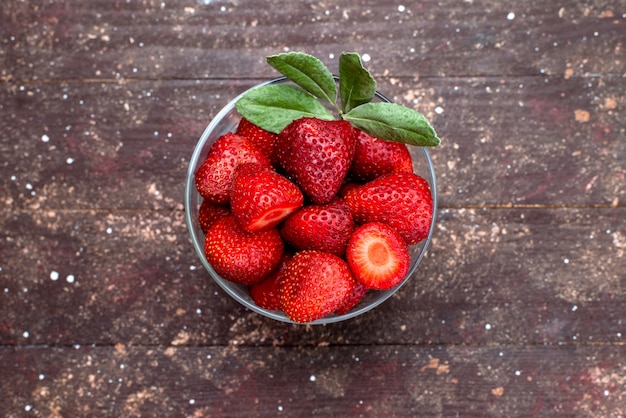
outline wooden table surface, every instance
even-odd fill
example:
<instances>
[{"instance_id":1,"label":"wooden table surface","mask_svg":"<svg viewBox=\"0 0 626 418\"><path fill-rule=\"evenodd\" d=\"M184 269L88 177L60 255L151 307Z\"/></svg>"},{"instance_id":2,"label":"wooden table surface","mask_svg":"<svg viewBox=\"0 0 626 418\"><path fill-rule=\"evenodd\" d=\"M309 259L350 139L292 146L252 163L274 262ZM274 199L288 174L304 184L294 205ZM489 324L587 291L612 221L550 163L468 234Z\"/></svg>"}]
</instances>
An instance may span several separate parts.
<instances>
[{"instance_id":1,"label":"wooden table surface","mask_svg":"<svg viewBox=\"0 0 626 418\"><path fill-rule=\"evenodd\" d=\"M395 3L384 0L321 1L253 0L3 0L0 15L0 411L1 417L202 416L221 417L280 416L395 417L416 416L625 417L626 413L626 4L623 0L551 1L448 0ZM354 320L323 326L292 325L269 320L243 308L210 279L193 251L184 220L183 195L186 169L197 139L216 112L242 90L278 74L264 62L266 56L286 51L302 51L318 56L335 72L341 51L358 51L387 97L426 114L443 140L431 153L438 179L438 222L428 254L410 282L380 307Z\"/></svg>"}]
</instances>

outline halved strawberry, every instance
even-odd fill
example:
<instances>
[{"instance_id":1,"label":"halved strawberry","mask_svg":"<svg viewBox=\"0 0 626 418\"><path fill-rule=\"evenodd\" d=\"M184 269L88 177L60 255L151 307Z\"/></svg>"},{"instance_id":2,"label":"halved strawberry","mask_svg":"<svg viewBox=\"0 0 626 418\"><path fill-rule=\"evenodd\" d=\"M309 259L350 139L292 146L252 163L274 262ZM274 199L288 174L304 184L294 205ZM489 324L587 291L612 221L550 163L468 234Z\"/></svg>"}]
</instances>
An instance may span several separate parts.
<instances>
[{"instance_id":1,"label":"halved strawberry","mask_svg":"<svg viewBox=\"0 0 626 418\"><path fill-rule=\"evenodd\" d=\"M353 161L349 172L349 176L356 180L364 182L370 181L380 176L394 172L413 172L412 161L410 153L406 144L396 142L386 141L372 136L362 131L358 131L359 133Z\"/></svg>"},{"instance_id":2,"label":"halved strawberry","mask_svg":"<svg viewBox=\"0 0 626 418\"><path fill-rule=\"evenodd\" d=\"M207 200L203 200L200 206L198 213L198 221L202 230L205 234L212 224L217 220L230 214L230 210L226 206L216 205L211 203Z\"/></svg>"},{"instance_id":3,"label":"halved strawberry","mask_svg":"<svg viewBox=\"0 0 626 418\"><path fill-rule=\"evenodd\" d=\"M279 298L277 286L279 275L288 263L293 257L293 253L285 252L278 266L271 272L269 276L265 278L260 282L250 286L250 295L257 306L270 310L281 310L280 300Z\"/></svg>"},{"instance_id":4,"label":"halved strawberry","mask_svg":"<svg viewBox=\"0 0 626 418\"><path fill-rule=\"evenodd\" d=\"M384 175L361 186L350 190L345 194L344 199L355 221L362 224L369 222L381 222L386 223L395 228L410 246L428 237L433 213L433 201L428 182L421 177L413 173L400 172Z\"/></svg>"},{"instance_id":5,"label":"halved strawberry","mask_svg":"<svg viewBox=\"0 0 626 418\"><path fill-rule=\"evenodd\" d=\"M277 134L265 130L252 123L243 117L237 127L235 133L245 137L267 157L270 162L274 165L278 163L278 160L276 150L276 146Z\"/></svg>"},{"instance_id":6,"label":"halved strawberry","mask_svg":"<svg viewBox=\"0 0 626 418\"><path fill-rule=\"evenodd\" d=\"M311 249L318 250L341 256L345 253L347 243L354 229L354 223L348 207L341 198L336 198L329 203L322 205L309 205L302 208L287 218L280 229L281 235L287 243L300 250Z\"/></svg>"},{"instance_id":7,"label":"halved strawberry","mask_svg":"<svg viewBox=\"0 0 626 418\"><path fill-rule=\"evenodd\" d=\"M284 249L284 244L276 228L254 233L247 232L241 227L233 215L229 215L216 221L209 229L205 238L204 249L206 259L220 276L225 279L240 284L249 285L259 282L269 274L280 262Z\"/></svg>"},{"instance_id":8,"label":"halved strawberry","mask_svg":"<svg viewBox=\"0 0 626 418\"><path fill-rule=\"evenodd\" d=\"M305 323L319 319L333 312L340 307L352 292L356 284L348 266L344 260L331 254L313 250L305 250L295 254L293 258L282 271L278 280L278 292L282 308L287 317L296 322Z\"/></svg>"},{"instance_id":9,"label":"halved strawberry","mask_svg":"<svg viewBox=\"0 0 626 418\"><path fill-rule=\"evenodd\" d=\"M247 162L255 162L270 168L270 162L249 140L242 136L231 133L227 133L217 139L210 149L205 160L195 174L196 187L201 196L212 203L217 204L225 204L229 202L229 195L233 174L236 167L241 164Z\"/></svg>"},{"instance_id":10,"label":"halved strawberry","mask_svg":"<svg viewBox=\"0 0 626 418\"><path fill-rule=\"evenodd\" d=\"M405 278L410 266L410 256L407 245L396 230L385 224L376 222L372 222L363 225L356 229L349 242L346 251L347 262L356 280L369 289L384 290L395 287Z\"/></svg>"},{"instance_id":11,"label":"halved strawberry","mask_svg":"<svg viewBox=\"0 0 626 418\"><path fill-rule=\"evenodd\" d=\"M289 215L299 209L304 204L304 196L296 185L270 168L263 167L255 163L243 163L235 170L230 195L231 210L244 229L250 232L254 232L273 228Z\"/></svg>"},{"instance_id":12,"label":"halved strawberry","mask_svg":"<svg viewBox=\"0 0 626 418\"><path fill-rule=\"evenodd\" d=\"M313 203L320 204L328 203L334 198L342 184L351 164L357 139L357 132L350 123L344 120L334 120L330 121L305 117L292 122L278 135L277 142L278 159L287 174L294 177L296 182Z\"/></svg>"}]
</instances>

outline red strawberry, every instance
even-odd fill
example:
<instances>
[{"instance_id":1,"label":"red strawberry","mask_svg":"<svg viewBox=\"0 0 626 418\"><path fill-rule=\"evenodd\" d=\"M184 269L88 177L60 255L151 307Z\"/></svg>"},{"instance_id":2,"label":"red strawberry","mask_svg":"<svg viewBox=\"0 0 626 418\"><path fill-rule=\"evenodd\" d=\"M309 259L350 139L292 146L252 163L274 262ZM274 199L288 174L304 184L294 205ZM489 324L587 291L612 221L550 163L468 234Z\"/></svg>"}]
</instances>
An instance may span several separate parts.
<instances>
[{"instance_id":1,"label":"red strawberry","mask_svg":"<svg viewBox=\"0 0 626 418\"><path fill-rule=\"evenodd\" d=\"M269 274L279 263L283 253L284 245L277 229L272 229L265 231L253 233L248 232L241 228L233 215L229 215L216 221L209 229L205 239L204 248L206 259L220 276L225 279L240 284L249 285L259 282Z\"/></svg>"},{"instance_id":2,"label":"red strawberry","mask_svg":"<svg viewBox=\"0 0 626 418\"><path fill-rule=\"evenodd\" d=\"M202 230L205 234L212 224L217 220L230 214L230 211L227 207L219 205L215 205L206 200L203 200L199 209L198 214L198 221Z\"/></svg>"},{"instance_id":3,"label":"red strawberry","mask_svg":"<svg viewBox=\"0 0 626 418\"><path fill-rule=\"evenodd\" d=\"M331 254L313 250L305 250L295 254L293 258L282 271L278 280L278 292L283 311L293 322L306 323L319 319L333 312L340 307L352 292L356 284L346 262L340 258Z\"/></svg>"},{"instance_id":4,"label":"red strawberry","mask_svg":"<svg viewBox=\"0 0 626 418\"><path fill-rule=\"evenodd\" d=\"M277 144L278 159L287 174L293 177L307 196L316 204L322 204L330 202L337 193L350 167L357 139L357 131L346 120L339 120L327 121L314 118L302 118L292 122L278 135Z\"/></svg>"},{"instance_id":5,"label":"red strawberry","mask_svg":"<svg viewBox=\"0 0 626 418\"><path fill-rule=\"evenodd\" d=\"M285 252L278 266L262 281L251 286L250 289L250 294L256 305L262 308L270 310L282 310L279 299L277 285L279 276L284 268L293 257L293 255Z\"/></svg>"},{"instance_id":6,"label":"red strawberry","mask_svg":"<svg viewBox=\"0 0 626 418\"><path fill-rule=\"evenodd\" d=\"M231 133L227 133L217 139L210 149L205 160L198 170L195 175L196 187L201 196L206 199L215 204L225 204L229 202L229 193L235 168L241 163L250 162L255 162L267 167L270 166L269 160L248 140L241 136Z\"/></svg>"},{"instance_id":7,"label":"red strawberry","mask_svg":"<svg viewBox=\"0 0 626 418\"><path fill-rule=\"evenodd\" d=\"M363 225L356 229L349 242L346 252L347 261L356 280L369 289L386 290L396 286L405 278L410 266L410 256L408 248L404 240L396 230L384 223L372 222Z\"/></svg>"},{"instance_id":8,"label":"red strawberry","mask_svg":"<svg viewBox=\"0 0 626 418\"><path fill-rule=\"evenodd\" d=\"M243 117L237 127L235 133L245 137L264 154L273 165L277 164L278 160L276 150L276 144L277 134L265 130L252 123Z\"/></svg>"},{"instance_id":9,"label":"red strawberry","mask_svg":"<svg viewBox=\"0 0 626 418\"><path fill-rule=\"evenodd\" d=\"M355 151L355 155L350 170L349 175L356 180L364 182L370 181L382 175L394 172L413 172L412 161L410 153L406 144L395 142L387 141L373 137L362 131L358 131L359 133L358 140Z\"/></svg>"},{"instance_id":10,"label":"red strawberry","mask_svg":"<svg viewBox=\"0 0 626 418\"><path fill-rule=\"evenodd\" d=\"M299 250L312 249L326 252L340 256L344 254L347 243L354 229L354 223L348 207L342 199L336 198L328 204L305 206L286 219L280 230L281 235L286 242Z\"/></svg>"},{"instance_id":11,"label":"red strawberry","mask_svg":"<svg viewBox=\"0 0 626 418\"><path fill-rule=\"evenodd\" d=\"M395 228L409 245L414 244L426 238L429 232L433 213L433 202L429 184L421 177L413 173L400 172L385 175L347 192L344 198L355 221L362 224L369 222L381 222L386 223Z\"/></svg>"},{"instance_id":12,"label":"red strawberry","mask_svg":"<svg viewBox=\"0 0 626 418\"><path fill-rule=\"evenodd\" d=\"M299 188L293 183L273 170L255 163L245 163L238 166L234 173L230 196L231 210L244 229L250 232L270 229L277 225L286 217L297 210L303 205L304 197Z\"/></svg>"},{"instance_id":13,"label":"red strawberry","mask_svg":"<svg viewBox=\"0 0 626 418\"><path fill-rule=\"evenodd\" d=\"M368 290L364 285L357 281L356 280L356 285L353 291L340 307L335 310L335 314L342 315L347 313L353 308L363 299L366 294Z\"/></svg>"},{"instance_id":14,"label":"red strawberry","mask_svg":"<svg viewBox=\"0 0 626 418\"><path fill-rule=\"evenodd\" d=\"M348 192L349 191L362 185L362 183L357 183L352 181L348 181L343 184L337 194L339 197L343 198Z\"/></svg>"}]
</instances>

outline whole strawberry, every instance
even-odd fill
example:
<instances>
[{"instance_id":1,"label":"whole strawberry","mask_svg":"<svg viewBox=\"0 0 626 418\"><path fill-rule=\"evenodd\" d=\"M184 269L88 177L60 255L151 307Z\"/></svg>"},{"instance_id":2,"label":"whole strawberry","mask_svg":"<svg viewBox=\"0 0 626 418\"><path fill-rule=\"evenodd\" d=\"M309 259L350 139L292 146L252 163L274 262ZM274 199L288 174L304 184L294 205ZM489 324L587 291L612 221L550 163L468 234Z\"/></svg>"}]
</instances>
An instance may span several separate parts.
<instances>
[{"instance_id":1,"label":"whole strawberry","mask_svg":"<svg viewBox=\"0 0 626 418\"><path fill-rule=\"evenodd\" d=\"M395 142L387 141L373 137L362 131L358 131L359 133L353 161L349 173L350 177L358 181L365 182L370 181L380 176L394 172L413 172L412 159L406 144Z\"/></svg>"},{"instance_id":2,"label":"whole strawberry","mask_svg":"<svg viewBox=\"0 0 626 418\"><path fill-rule=\"evenodd\" d=\"M367 294L368 288L361 283L355 280L356 285L351 293L344 301L340 307L336 309L334 313L338 315L343 315L347 313L355 307L365 296Z\"/></svg>"},{"instance_id":3,"label":"whole strawberry","mask_svg":"<svg viewBox=\"0 0 626 418\"><path fill-rule=\"evenodd\" d=\"M257 306L270 310L282 310L277 287L279 275L293 257L293 253L285 252L278 266L271 272L269 276L265 278L260 282L250 286L250 295Z\"/></svg>"},{"instance_id":4,"label":"whole strawberry","mask_svg":"<svg viewBox=\"0 0 626 418\"><path fill-rule=\"evenodd\" d=\"M330 121L305 117L293 121L282 130L278 136L277 140L278 160L288 175L292 176L313 203L322 204L330 202L336 195L350 167L354 153L357 139L357 132L350 123L344 120L334 120Z\"/></svg>"},{"instance_id":5,"label":"whole strawberry","mask_svg":"<svg viewBox=\"0 0 626 418\"><path fill-rule=\"evenodd\" d=\"M413 173L400 172L385 175L356 188L350 190L345 194L344 199L355 221L359 223L376 222L387 223L399 233L408 245L414 244L424 239L428 236L433 213L433 202L429 184L421 177Z\"/></svg>"},{"instance_id":6,"label":"whole strawberry","mask_svg":"<svg viewBox=\"0 0 626 418\"><path fill-rule=\"evenodd\" d=\"M284 219L303 205L304 197L299 188L293 183L270 168L264 167L256 163L245 163L238 166L234 173L230 196L231 211L244 229L250 232L265 230L275 227Z\"/></svg>"},{"instance_id":7,"label":"whole strawberry","mask_svg":"<svg viewBox=\"0 0 626 418\"><path fill-rule=\"evenodd\" d=\"M328 315L338 309L351 294L356 285L348 266L344 260L331 254L313 250L305 250L295 254L293 258L282 271L278 280L278 292L282 308L287 317L295 322L304 323L314 321Z\"/></svg>"},{"instance_id":8,"label":"whole strawberry","mask_svg":"<svg viewBox=\"0 0 626 418\"><path fill-rule=\"evenodd\" d=\"M407 275L410 265L410 255L407 245L397 231L386 224L377 222L371 222L363 225L356 229L349 242L346 252L347 261L356 280L369 289L386 290L397 286Z\"/></svg>"},{"instance_id":9,"label":"whole strawberry","mask_svg":"<svg viewBox=\"0 0 626 418\"><path fill-rule=\"evenodd\" d=\"M265 130L252 123L245 118L242 118L237 127L235 133L245 137L266 156L272 165L274 165L278 163L276 148L276 144L277 134Z\"/></svg>"},{"instance_id":10,"label":"whole strawberry","mask_svg":"<svg viewBox=\"0 0 626 418\"><path fill-rule=\"evenodd\" d=\"M254 233L246 232L238 223L232 214L216 221L209 229L205 238L204 251L207 260L222 278L239 284L250 285L261 281L278 266L284 251L284 244L276 228Z\"/></svg>"},{"instance_id":11,"label":"whole strawberry","mask_svg":"<svg viewBox=\"0 0 626 418\"><path fill-rule=\"evenodd\" d=\"M217 220L230 214L231 212L227 206L217 205L211 203L207 200L203 200L198 211L198 221L200 226L202 230L205 234L212 224Z\"/></svg>"},{"instance_id":12,"label":"whole strawberry","mask_svg":"<svg viewBox=\"0 0 626 418\"><path fill-rule=\"evenodd\" d=\"M246 162L253 162L261 164L263 166L270 167L270 162L249 140L242 136L231 133L227 133L217 139L210 149L205 160L195 174L195 181L197 190L202 197L212 203L217 204L227 204L229 201L229 194L235 168L239 165Z\"/></svg>"},{"instance_id":13,"label":"whole strawberry","mask_svg":"<svg viewBox=\"0 0 626 418\"><path fill-rule=\"evenodd\" d=\"M309 205L302 208L287 218L280 229L281 235L287 243L300 250L310 249L323 251L340 256L344 254L347 243L354 229L354 223L348 207L342 198L336 198L329 203L322 205Z\"/></svg>"}]
</instances>

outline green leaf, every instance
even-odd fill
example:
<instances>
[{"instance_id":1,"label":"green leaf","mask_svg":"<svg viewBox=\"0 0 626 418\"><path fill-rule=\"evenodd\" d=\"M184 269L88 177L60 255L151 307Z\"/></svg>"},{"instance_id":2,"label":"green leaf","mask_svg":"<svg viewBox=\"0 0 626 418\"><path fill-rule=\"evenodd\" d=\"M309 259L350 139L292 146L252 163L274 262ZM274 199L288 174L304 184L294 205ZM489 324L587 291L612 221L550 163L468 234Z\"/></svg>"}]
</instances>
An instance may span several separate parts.
<instances>
[{"instance_id":1,"label":"green leaf","mask_svg":"<svg viewBox=\"0 0 626 418\"><path fill-rule=\"evenodd\" d=\"M240 114L254 124L270 132L279 133L292 121L303 117L314 117L327 120L333 120L334 118L331 112L327 109L315 98L296 86L284 84L275 84L260 87L250 90L236 102L235 107Z\"/></svg>"},{"instance_id":2,"label":"green leaf","mask_svg":"<svg viewBox=\"0 0 626 418\"><path fill-rule=\"evenodd\" d=\"M307 54L299 52L290 52L267 57L267 62L290 80L314 96L331 104L336 107L337 93L337 89L335 81L332 75L326 66L317 58Z\"/></svg>"},{"instance_id":3,"label":"green leaf","mask_svg":"<svg viewBox=\"0 0 626 418\"><path fill-rule=\"evenodd\" d=\"M361 105L353 109L342 117L356 127L375 137L385 140L420 146L436 146L441 143L435 131L425 117L420 113L414 110L397 104L384 102L376 102Z\"/></svg>"},{"instance_id":4,"label":"green leaf","mask_svg":"<svg viewBox=\"0 0 626 418\"><path fill-rule=\"evenodd\" d=\"M339 81L342 112L347 113L352 109L362 104L370 102L376 91L376 82L369 72L363 66L360 56L356 53L341 53L339 60Z\"/></svg>"}]
</instances>

